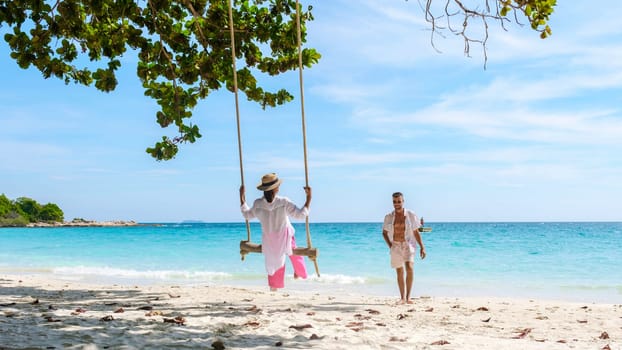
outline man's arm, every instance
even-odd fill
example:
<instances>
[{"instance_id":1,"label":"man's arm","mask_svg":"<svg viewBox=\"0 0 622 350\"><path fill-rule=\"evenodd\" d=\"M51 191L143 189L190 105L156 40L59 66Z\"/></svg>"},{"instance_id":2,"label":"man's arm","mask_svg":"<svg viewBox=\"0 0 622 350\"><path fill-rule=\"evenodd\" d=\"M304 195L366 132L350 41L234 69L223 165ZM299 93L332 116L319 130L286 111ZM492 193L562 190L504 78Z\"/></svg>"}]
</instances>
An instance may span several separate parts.
<instances>
[{"instance_id":1,"label":"man's arm","mask_svg":"<svg viewBox=\"0 0 622 350\"><path fill-rule=\"evenodd\" d=\"M389 248L391 248L392 245L390 241L388 236L388 232L387 231L383 229L383 233L382 231L383 237Z\"/></svg>"},{"instance_id":2,"label":"man's arm","mask_svg":"<svg viewBox=\"0 0 622 350\"><path fill-rule=\"evenodd\" d=\"M425 259L426 255L425 248L423 244L421 236L417 227L417 229L414 230L413 233L417 242L420 247L420 255L421 259Z\"/></svg>"}]
</instances>

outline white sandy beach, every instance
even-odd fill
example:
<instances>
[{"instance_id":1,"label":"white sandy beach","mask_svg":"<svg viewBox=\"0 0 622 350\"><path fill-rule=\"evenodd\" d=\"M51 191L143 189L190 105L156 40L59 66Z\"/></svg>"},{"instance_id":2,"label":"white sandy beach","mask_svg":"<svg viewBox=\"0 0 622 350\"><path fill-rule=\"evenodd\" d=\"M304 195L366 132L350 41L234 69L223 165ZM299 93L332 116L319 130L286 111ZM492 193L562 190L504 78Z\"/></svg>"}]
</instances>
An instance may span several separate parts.
<instances>
[{"instance_id":1,"label":"white sandy beach","mask_svg":"<svg viewBox=\"0 0 622 350\"><path fill-rule=\"evenodd\" d=\"M29 275L1 275L0 280L0 349L270 349L275 348L298 349L544 349L622 349L622 305L576 303L532 300L418 297L412 305L396 305L396 299L357 295L283 291L271 292L262 288L241 288L206 285L200 286L154 286L88 285Z\"/></svg>"}]
</instances>

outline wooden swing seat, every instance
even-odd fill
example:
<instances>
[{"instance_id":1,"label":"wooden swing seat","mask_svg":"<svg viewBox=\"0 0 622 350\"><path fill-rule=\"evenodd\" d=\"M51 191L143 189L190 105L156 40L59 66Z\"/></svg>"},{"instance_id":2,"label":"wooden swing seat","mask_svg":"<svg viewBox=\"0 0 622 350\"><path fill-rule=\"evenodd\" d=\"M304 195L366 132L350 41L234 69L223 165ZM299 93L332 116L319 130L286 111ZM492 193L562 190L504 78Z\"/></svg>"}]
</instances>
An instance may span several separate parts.
<instances>
[{"instance_id":1,"label":"wooden swing seat","mask_svg":"<svg viewBox=\"0 0 622 350\"><path fill-rule=\"evenodd\" d=\"M432 228L430 227L421 227L417 230L419 230L419 232L431 232L432 230Z\"/></svg>"},{"instance_id":2,"label":"wooden swing seat","mask_svg":"<svg viewBox=\"0 0 622 350\"><path fill-rule=\"evenodd\" d=\"M240 254L243 256L248 253L262 253L262 245L250 242L246 240L242 240L244 241L240 241ZM301 247L297 247L293 249L293 254L299 256L306 256L313 260L317 259L318 253L318 248Z\"/></svg>"}]
</instances>

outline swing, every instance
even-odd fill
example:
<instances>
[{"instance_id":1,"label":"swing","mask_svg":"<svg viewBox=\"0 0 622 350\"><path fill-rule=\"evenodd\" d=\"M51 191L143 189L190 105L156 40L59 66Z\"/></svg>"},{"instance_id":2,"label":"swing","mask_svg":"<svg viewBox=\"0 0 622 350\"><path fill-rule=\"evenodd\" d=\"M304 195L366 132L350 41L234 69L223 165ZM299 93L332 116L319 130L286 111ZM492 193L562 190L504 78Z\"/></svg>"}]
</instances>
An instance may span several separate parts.
<instances>
[{"instance_id":1,"label":"swing","mask_svg":"<svg viewBox=\"0 0 622 350\"><path fill-rule=\"evenodd\" d=\"M244 178L240 124L240 117L238 95L238 88L236 62L235 47L235 40L233 19L232 0L228 0L229 10L229 22L231 42L234 90L236 114L239 162L241 181L242 186L244 186ZM302 129L304 157L305 178L306 188L309 184L306 138L304 103L304 92L303 87L301 38L300 15L300 11L299 0L295 1L297 7L296 14L299 75L301 103ZM307 215L305 225L306 229L307 247L297 247L293 249L293 255L306 256L314 263L316 273L319 278L320 274L317 262L318 249L312 247L311 237L309 227L309 220ZM256 244L251 242L250 222L246 219L247 239L240 242L240 248L241 260L245 260L245 256L249 253L261 253L262 249L261 244Z\"/></svg>"}]
</instances>

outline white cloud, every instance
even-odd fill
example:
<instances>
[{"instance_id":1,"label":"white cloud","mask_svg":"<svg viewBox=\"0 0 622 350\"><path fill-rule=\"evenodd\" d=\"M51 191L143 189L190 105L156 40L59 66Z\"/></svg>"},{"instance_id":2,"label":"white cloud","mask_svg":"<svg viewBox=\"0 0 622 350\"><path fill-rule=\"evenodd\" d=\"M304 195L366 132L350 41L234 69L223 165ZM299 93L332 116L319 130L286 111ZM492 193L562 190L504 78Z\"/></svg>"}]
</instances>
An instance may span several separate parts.
<instances>
[{"instance_id":1,"label":"white cloud","mask_svg":"<svg viewBox=\"0 0 622 350\"><path fill-rule=\"evenodd\" d=\"M472 88L468 91L460 91L453 95L452 97L455 102L462 103L468 102L479 103L486 101L493 101L497 103L530 103L566 97L572 97L585 92L591 92L598 89L617 88L622 87L622 73L615 74L591 75L578 74L568 75L564 74L556 77L528 80L509 77L504 77L498 78L493 81L487 86L476 89Z\"/></svg>"},{"instance_id":2,"label":"white cloud","mask_svg":"<svg viewBox=\"0 0 622 350\"><path fill-rule=\"evenodd\" d=\"M377 135L394 136L398 138L411 138L425 130L427 126L445 127L486 138L548 142L603 144L618 144L622 134L622 112L613 101L593 105L588 103L580 107L568 99L598 99L600 94L622 89L622 73L615 72L607 74L565 74L549 77L531 77L503 76L495 78L487 84L472 84L446 92L435 102L411 112L397 111L385 102L396 97L390 93L384 94L391 89L378 89L376 98L363 99L364 92L373 90L371 86L359 85L356 94L344 94L351 100L358 100L352 111L352 123L369 132L372 139L378 139Z\"/></svg>"},{"instance_id":3,"label":"white cloud","mask_svg":"<svg viewBox=\"0 0 622 350\"><path fill-rule=\"evenodd\" d=\"M549 143L582 144L609 144L618 145L622 135L622 119L619 113L611 115L609 111L562 111L550 112L545 110L527 109L506 110L502 108L494 110L481 109L471 106L449 108L436 106L431 107L411 114L391 114L393 118L392 122L387 122L389 113L384 113L375 120L367 119L368 125L374 125L369 132L387 135L392 133L391 125L402 125L405 130L409 125L418 124L423 128L427 125L451 128L476 136L500 140L518 140ZM394 133L398 135L403 133Z\"/></svg>"}]
</instances>

